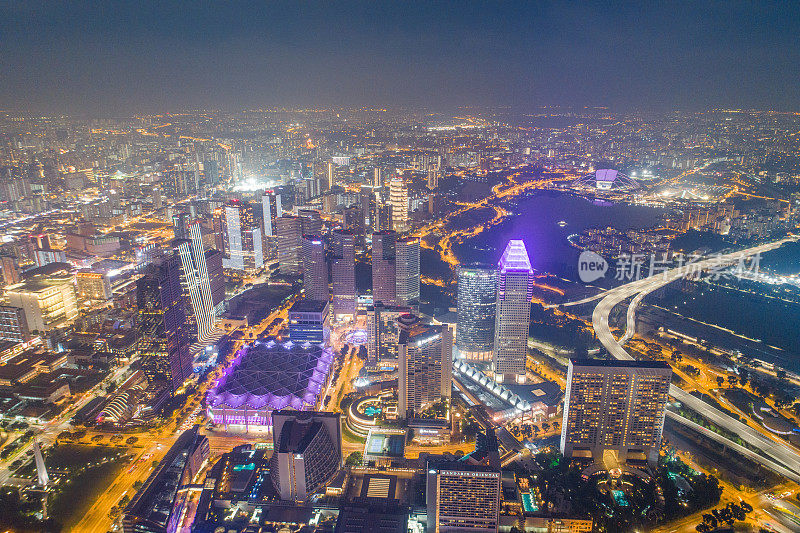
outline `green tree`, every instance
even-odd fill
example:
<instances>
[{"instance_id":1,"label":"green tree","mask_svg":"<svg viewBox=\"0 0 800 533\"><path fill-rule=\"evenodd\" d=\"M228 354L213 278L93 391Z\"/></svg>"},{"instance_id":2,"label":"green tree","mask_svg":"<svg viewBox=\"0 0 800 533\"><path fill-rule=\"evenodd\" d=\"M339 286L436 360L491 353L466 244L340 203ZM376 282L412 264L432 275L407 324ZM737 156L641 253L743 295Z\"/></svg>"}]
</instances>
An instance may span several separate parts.
<instances>
[{"instance_id":1,"label":"green tree","mask_svg":"<svg viewBox=\"0 0 800 533\"><path fill-rule=\"evenodd\" d=\"M354 451L347 458L345 462L346 466L358 466L362 464L363 460L363 456L362 452Z\"/></svg>"}]
</instances>

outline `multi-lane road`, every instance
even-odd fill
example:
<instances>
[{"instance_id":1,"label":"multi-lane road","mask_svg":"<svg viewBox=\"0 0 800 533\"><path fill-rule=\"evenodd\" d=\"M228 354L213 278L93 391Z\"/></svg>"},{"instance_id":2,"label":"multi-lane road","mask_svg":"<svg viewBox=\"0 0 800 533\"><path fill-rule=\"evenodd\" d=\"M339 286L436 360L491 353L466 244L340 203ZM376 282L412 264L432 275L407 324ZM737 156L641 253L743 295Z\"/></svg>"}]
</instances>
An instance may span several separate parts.
<instances>
[{"instance_id":1,"label":"multi-lane road","mask_svg":"<svg viewBox=\"0 0 800 533\"><path fill-rule=\"evenodd\" d=\"M657 275L637 280L605 292L599 297L600 301L594 309L592 317L593 328L601 344L614 358L621 360L633 360L632 356L623 348L623 344L632 337L635 327L635 313L639 303L644 296L686 275L686 266L665 271ZM757 430L731 417L673 384L670 388L670 395L708 420L740 437L749 445L761 451L763 454L756 454L717 434L711 435L709 431L702 431L708 436L722 442L760 462L765 466L795 481L800 483L800 452L777 439L771 439ZM742 259L774 249L791 240L787 238L782 240L723 255L719 255L693 263L690 267L695 271L717 268L723 265L735 265ZM629 298L633 298L627 310L626 331L618 341L612 334L609 323L609 314L613 308ZM696 424L674 413L668 415L678 422L696 428Z\"/></svg>"}]
</instances>

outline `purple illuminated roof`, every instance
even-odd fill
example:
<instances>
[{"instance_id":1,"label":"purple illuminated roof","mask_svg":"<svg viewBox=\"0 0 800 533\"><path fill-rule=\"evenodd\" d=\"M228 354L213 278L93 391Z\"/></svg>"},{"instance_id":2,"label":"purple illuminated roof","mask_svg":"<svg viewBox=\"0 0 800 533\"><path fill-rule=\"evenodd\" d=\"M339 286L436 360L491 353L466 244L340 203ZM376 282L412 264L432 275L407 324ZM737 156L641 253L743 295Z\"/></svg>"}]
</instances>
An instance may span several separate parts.
<instances>
[{"instance_id":1,"label":"purple illuminated roof","mask_svg":"<svg viewBox=\"0 0 800 533\"><path fill-rule=\"evenodd\" d=\"M530 261L526 248L522 240L510 240L500 260L498 265L503 272L510 271L525 271L532 272Z\"/></svg>"},{"instance_id":2,"label":"purple illuminated roof","mask_svg":"<svg viewBox=\"0 0 800 533\"><path fill-rule=\"evenodd\" d=\"M208 394L208 404L210 408L218 407L239 408L243 406L254 409L270 408L279 409L290 407L299 410L313 406L323 386L333 360L333 354L330 349L318 344L297 344L290 341L282 344L271 340L266 342L258 341L239 350L232 364Z\"/></svg>"},{"instance_id":3,"label":"purple illuminated roof","mask_svg":"<svg viewBox=\"0 0 800 533\"><path fill-rule=\"evenodd\" d=\"M618 171L611 169L602 169L596 171L595 176L596 181L611 182L615 181L617 179Z\"/></svg>"}]
</instances>

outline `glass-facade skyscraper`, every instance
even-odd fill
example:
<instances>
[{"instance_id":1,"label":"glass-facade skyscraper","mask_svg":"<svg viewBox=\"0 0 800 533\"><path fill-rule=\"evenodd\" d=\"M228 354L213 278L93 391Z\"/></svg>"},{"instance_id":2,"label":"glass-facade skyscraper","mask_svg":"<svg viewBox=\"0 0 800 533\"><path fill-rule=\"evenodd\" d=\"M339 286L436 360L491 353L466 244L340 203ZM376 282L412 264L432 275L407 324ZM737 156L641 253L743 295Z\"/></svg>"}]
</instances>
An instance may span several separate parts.
<instances>
[{"instance_id":1,"label":"glass-facade skyscraper","mask_svg":"<svg viewBox=\"0 0 800 533\"><path fill-rule=\"evenodd\" d=\"M457 307L456 346L460 357L475 361L491 361L494 344L494 335L496 308L497 286L497 269L489 265L469 265L459 267L457 278Z\"/></svg>"},{"instance_id":2,"label":"glass-facade skyscraper","mask_svg":"<svg viewBox=\"0 0 800 533\"><path fill-rule=\"evenodd\" d=\"M155 260L146 267L145 274L137 280L136 293L137 314L136 319L137 338L136 347L137 353L142 362L142 369L150 384L164 383L173 395L192 374L192 363L189 351L190 346L185 309L185 301L180 279L181 263L177 253L167 257Z\"/></svg>"},{"instance_id":3,"label":"glass-facade skyscraper","mask_svg":"<svg viewBox=\"0 0 800 533\"><path fill-rule=\"evenodd\" d=\"M494 352L494 371L496 376L504 381L513 381L524 382L526 375L527 344L530 324L530 308L533 289L533 272L525 245L522 240L510 240L498 264L498 274Z\"/></svg>"},{"instance_id":4,"label":"glass-facade skyscraper","mask_svg":"<svg viewBox=\"0 0 800 533\"><path fill-rule=\"evenodd\" d=\"M412 237L397 239L396 246L396 299L397 305L415 307L419 305L420 293L420 238Z\"/></svg>"},{"instance_id":5,"label":"glass-facade skyscraper","mask_svg":"<svg viewBox=\"0 0 800 533\"><path fill-rule=\"evenodd\" d=\"M349 229L335 229L332 233L332 264L331 268L333 292L333 313L338 318L349 317L354 320L356 311L355 255L355 234Z\"/></svg>"}]
</instances>

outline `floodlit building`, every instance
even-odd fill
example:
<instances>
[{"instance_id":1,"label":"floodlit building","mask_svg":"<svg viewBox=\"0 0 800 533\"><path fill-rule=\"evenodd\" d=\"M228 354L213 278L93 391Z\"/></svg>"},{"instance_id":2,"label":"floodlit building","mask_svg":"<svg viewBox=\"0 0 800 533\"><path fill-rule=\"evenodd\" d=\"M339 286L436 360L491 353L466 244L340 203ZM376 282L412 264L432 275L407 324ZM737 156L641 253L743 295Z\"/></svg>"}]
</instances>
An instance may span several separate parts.
<instances>
[{"instance_id":1,"label":"floodlit building","mask_svg":"<svg viewBox=\"0 0 800 533\"><path fill-rule=\"evenodd\" d=\"M399 175L390 180L389 189L389 205L391 205L392 215L392 228L399 233L406 232L409 228L408 195L408 188L405 182Z\"/></svg>"},{"instance_id":2,"label":"floodlit building","mask_svg":"<svg viewBox=\"0 0 800 533\"><path fill-rule=\"evenodd\" d=\"M398 412L400 417L409 418L419 413L430 405L444 398L450 398L452 382L452 332L447 325L429 325L420 323L419 318L412 315L403 315L400 319L400 330L398 346Z\"/></svg>"},{"instance_id":3,"label":"floodlit building","mask_svg":"<svg viewBox=\"0 0 800 533\"><path fill-rule=\"evenodd\" d=\"M524 382L526 374L527 343L529 334L531 297L533 293L533 272L525 245L522 240L510 240L498 264L498 268L494 348L494 370L497 380Z\"/></svg>"},{"instance_id":4,"label":"floodlit building","mask_svg":"<svg viewBox=\"0 0 800 533\"><path fill-rule=\"evenodd\" d=\"M242 271L253 271L262 268L264 263L262 232L259 222L254 213L254 206L237 200L231 200L223 207L221 215L222 250L224 255L223 262L225 268Z\"/></svg>"},{"instance_id":5,"label":"floodlit building","mask_svg":"<svg viewBox=\"0 0 800 533\"><path fill-rule=\"evenodd\" d=\"M329 371L333 360L333 351L320 344L286 342L282 343L270 338L266 341L256 341L240 349L231 365L219 379L207 396L208 416L214 423L245 430L266 430L271 427L273 411L289 408L299 411L312 409L327 383Z\"/></svg>"},{"instance_id":6,"label":"floodlit building","mask_svg":"<svg viewBox=\"0 0 800 533\"><path fill-rule=\"evenodd\" d=\"M78 316L77 300L75 290L73 274L62 269L57 269L51 265L59 264L55 263L26 273L27 279L6 288L6 299L10 306L22 308L25 313L29 329L33 331L44 332L71 324Z\"/></svg>"},{"instance_id":7,"label":"floodlit building","mask_svg":"<svg viewBox=\"0 0 800 533\"><path fill-rule=\"evenodd\" d=\"M356 308L355 256L355 234L351 230L343 229L337 229L332 231L332 262L331 269L333 292L333 312L337 319L346 317L355 318Z\"/></svg>"},{"instance_id":8,"label":"floodlit building","mask_svg":"<svg viewBox=\"0 0 800 533\"><path fill-rule=\"evenodd\" d=\"M459 266L457 277L457 306L456 345L459 357L474 361L491 361L494 343L494 333L496 317L497 279L497 269L488 265Z\"/></svg>"},{"instance_id":9,"label":"floodlit building","mask_svg":"<svg viewBox=\"0 0 800 533\"><path fill-rule=\"evenodd\" d=\"M660 361L574 360L569 363L563 415L561 442L562 453L568 457L592 458L596 461L605 460L604 455L607 451L613 453L615 463L636 460L653 462L657 460L661 441L672 370L668 363Z\"/></svg>"},{"instance_id":10,"label":"floodlit building","mask_svg":"<svg viewBox=\"0 0 800 533\"><path fill-rule=\"evenodd\" d=\"M112 294L110 282L107 276L99 272L81 271L76 274L76 283L78 298L82 300L105 301L109 299Z\"/></svg>"},{"instance_id":11,"label":"floodlit building","mask_svg":"<svg viewBox=\"0 0 800 533\"><path fill-rule=\"evenodd\" d=\"M426 485L427 531L433 533L497 532L499 528L501 477L500 470L489 466L468 464L462 461L453 461L435 462L429 461L427 466Z\"/></svg>"},{"instance_id":12,"label":"floodlit building","mask_svg":"<svg viewBox=\"0 0 800 533\"><path fill-rule=\"evenodd\" d=\"M309 497L331 480L341 467L342 463L340 413L314 412L300 412L287 410L274 412L272 416L274 449L270 464L270 474L272 482L281 499L302 502L308 501Z\"/></svg>"},{"instance_id":13,"label":"floodlit building","mask_svg":"<svg viewBox=\"0 0 800 533\"><path fill-rule=\"evenodd\" d=\"M298 343L326 343L330 335L330 305L328 301L318 300L300 300L293 304L288 313L289 336L292 341Z\"/></svg>"},{"instance_id":14,"label":"floodlit building","mask_svg":"<svg viewBox=\"0 0 800 533\"><path fill-rule=\"evenodd\" d=\"M419 238L413 237L398 239L396 242L396 299L397 305L406 306L418 306L420 297L420 242Z\"/></svg>"}]
</instances>

